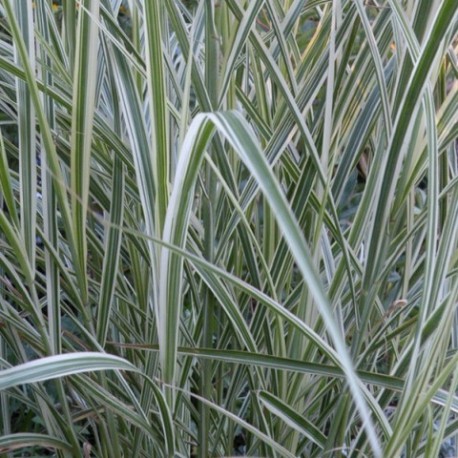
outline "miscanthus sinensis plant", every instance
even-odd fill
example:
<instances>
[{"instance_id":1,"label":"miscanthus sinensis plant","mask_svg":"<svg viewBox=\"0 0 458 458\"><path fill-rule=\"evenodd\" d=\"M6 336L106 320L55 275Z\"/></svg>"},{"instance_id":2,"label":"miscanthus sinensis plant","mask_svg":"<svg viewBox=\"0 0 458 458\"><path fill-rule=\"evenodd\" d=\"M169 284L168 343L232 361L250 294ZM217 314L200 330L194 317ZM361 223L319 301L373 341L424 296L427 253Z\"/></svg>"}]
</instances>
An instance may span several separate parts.
<instances>
[{"instance_id":1,"label":"miscanthus sinensis plant","mask_svg":"<svg viewBox=\"0 0 458 458\"><path fill-rule=\"evenodd\" d=\"M44 0L2 0L0 28L0 451L4 456L165 457L249 455L272 457L429 457L457 455L458 426L458 247L458 82L457 0L404 0L199 0L90 0L55 2Z\"/></svg>"}]
</instances>

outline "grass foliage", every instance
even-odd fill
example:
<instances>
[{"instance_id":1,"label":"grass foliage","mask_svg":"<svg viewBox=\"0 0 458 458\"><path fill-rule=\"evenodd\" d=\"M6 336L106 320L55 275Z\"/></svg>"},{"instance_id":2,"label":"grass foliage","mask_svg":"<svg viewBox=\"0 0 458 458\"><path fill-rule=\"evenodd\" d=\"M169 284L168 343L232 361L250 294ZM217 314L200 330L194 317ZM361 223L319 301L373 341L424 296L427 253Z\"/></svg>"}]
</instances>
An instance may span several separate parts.
<instances>
[{"instance_id":1,"label":"grass foliage","mask_svg":"<svg viewBox=\"0 0 458 458\"><path fill-rule=\"evenodd\" d=\"M458 435L458 148L458 3L454 0L299 0L153 1L89 0L56 2L1 0L0 43L0 412L0 453L13 456L149 457L154 456L385 457L452 456Z\"/></svg>"}]
</instances>

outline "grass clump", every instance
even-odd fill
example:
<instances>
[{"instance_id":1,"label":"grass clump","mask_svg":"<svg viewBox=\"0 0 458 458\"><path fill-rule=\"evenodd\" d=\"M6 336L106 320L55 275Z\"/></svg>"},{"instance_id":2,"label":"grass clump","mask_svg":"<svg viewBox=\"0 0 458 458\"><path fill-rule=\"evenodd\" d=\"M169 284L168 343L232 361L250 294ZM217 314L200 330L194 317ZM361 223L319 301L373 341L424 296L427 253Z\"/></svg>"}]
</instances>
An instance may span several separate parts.
<instances>
[{"instance_id":1,"label":"grass clump","mask_svg":"<svg viewBox=\"0 0 458 458\"><path fill-rule=\"evenodd\" d=\"M457 325L456 308L458 294L457 1L296 1L260 0L129 2L106 0L14 2L3 0L0 36L1 131L0 154L0 271L0 452L9 456L232 456L450 456L456 452Z\"/></svg>"}]
</instances>

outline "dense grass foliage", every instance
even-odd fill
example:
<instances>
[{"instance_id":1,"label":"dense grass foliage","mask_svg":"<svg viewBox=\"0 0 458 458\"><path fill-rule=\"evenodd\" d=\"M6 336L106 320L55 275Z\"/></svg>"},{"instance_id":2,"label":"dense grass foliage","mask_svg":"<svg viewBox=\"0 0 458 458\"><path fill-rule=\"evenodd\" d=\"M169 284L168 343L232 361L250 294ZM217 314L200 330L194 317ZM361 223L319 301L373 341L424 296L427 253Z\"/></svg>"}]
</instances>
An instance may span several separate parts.
<instances>
[{"instance_id":1,"label":"dense grass foliage","mask_svg":"<svg viewBox=\"0 0 458 458\"><path fill-rule=\"evenodd\" d=\"M1 0L0 35L0 453L5 456L159 457L163 456L372 457L455 456L458 433L458 149L458 4L456 0L274 0L178 1L69 0L62 2Z\"/></svg>"}]
</instances>

